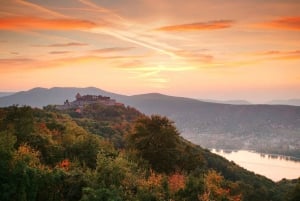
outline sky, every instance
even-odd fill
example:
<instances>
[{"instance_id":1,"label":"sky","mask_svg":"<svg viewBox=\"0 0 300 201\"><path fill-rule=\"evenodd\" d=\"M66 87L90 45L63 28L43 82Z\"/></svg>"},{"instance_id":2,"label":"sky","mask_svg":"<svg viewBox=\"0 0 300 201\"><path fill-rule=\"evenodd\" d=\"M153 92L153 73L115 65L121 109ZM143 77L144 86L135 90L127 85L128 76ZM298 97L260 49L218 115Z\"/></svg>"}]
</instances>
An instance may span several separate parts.
<instances>
[{"instance_id":1,"label":"sky","mask_svg":"<svg viewBox=\"0 0 300 201\"><path fill-rule=\"evenodd\" d=\"M258 103L276 99L300 98L300 0L190 0L186 1L178 0L12 0L0 0L0 91L15 91L26 90L36 87L84 87L93 86L109 91L129 95L153 92L203 99L232 100L240 99Z\"/></svg>"}]
</instances>

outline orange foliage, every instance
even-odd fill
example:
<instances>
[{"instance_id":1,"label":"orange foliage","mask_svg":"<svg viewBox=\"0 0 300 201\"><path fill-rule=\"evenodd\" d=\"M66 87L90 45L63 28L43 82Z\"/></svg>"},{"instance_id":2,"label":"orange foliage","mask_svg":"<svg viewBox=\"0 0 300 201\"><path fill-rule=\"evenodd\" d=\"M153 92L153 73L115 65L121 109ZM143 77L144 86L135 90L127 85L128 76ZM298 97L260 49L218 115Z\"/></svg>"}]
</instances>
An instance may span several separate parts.
<instances>
[{"instance_id":1,"label":"orange foliage","mask_svg":"<svg viewBox=\"0 0 300 201\"><path fill-rule=\"evenodd\" d=\"M169 188L172 193L174 193L185 187L185 176L181 174L178 172L175 173L169 176L168 180Z\"/></svg>"},{"instance_id":2,"label":"orange foliage","mask_svg":"<svg viewBox=\"0 0 300 201\"><path fill-rule=\"evenodd\" d=\"M145 180L141 180L140 183L140 185L147 188L159 187L161 185L163 177L161 174L158 174L153 171L152 172L151 170L149 178Z\"/></svg>"},{"instance_id":3,"label":"orange foliage","mask_svg":"<svg viewBox=\"0 0 300 201\"><path fill-rule=\"evenodd\" d=\"M213 199L216 200L221 200L222 198L226 198L227 200L234 201L240 201L241 199L241 195L231 195L229 186L224 185L224 179L222 175L213 170L207 173L205 177L205 191L203 195L199 195L199 200L208 201Z\"/></svg>"},{"instance_id":4,"label":"orange foliage","mask_svg":"<svg viewBox=\"0 0 300 201\"><path fill-rule=\"evenodd\" d=\"M41 123L39 123L39 128L42 129L42 130L47 128L46 124L43 122Z\"/></svg>"},{"instance_id":5,"label":"orange foliage","mask_svg":"<svg viewBox=\"0 0 300 201\"><path fill-rule=\"evenodd\" d=\"M70 164L70 163L69 159L65 159L61 161L58 165L59 167L65 169L65 170L69 170Z\"/></svg>"},{"instance_id":6,"label":"orange foliage","mask_svg":"<svg viewBox=\"0 0 300 201\"><path fill-rule=\"evenodd\" d=\"M147 184L150 186L160 186L162 181L163 176L159 174L154 173L156 172L151 171L151 173L148 179L147 180Z\"/></svg>"},{"instance_id":7,"label":"orange foliage","mask_svg":"<svg viewBox=\"0 0 300 201\"><path fill-rule=\"evenodd\" d=\"M35 127L37 132L38 133L51 134L51 131L49 130L44 122L40 122L42 123L36 123Z\"/></svg>"}]
</instances>

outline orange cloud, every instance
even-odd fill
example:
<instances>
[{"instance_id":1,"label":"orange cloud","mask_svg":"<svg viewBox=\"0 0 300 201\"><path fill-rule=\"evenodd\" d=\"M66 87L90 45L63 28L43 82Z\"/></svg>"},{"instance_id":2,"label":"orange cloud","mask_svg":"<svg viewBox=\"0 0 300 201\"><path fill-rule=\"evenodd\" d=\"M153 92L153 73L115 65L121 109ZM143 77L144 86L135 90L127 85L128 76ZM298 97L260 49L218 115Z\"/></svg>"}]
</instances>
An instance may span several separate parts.
<instances>
[{"instance_id":1,"label":"orange cloud","mask_svg":"<svg viewBox=\"0 0 300 201\"><path fill-rule=\"evenodd\" d=\"M63 47L78 46L86 46L89 44L83 43L71 42L69 43L60 43L48 45L48 47Z\"/></svg>"},{"instance_id":2,"label":"orange cloud","mask_svg":"<svg viewBox=\"0 0 300 201\"><path fill-rule=\"evenodd\" d=\"M67 54L72 52L70 51L53 51L49 52L49 54Z\"/></svg>"},{"instance_id":3,"label":"orange cloud","mask_svg":"<svg viewBox=\"0 0 300 201\"><path fill-rule=\"evenodd\" d=\"M0 18L0 29L7 30L69 30L84 29L93 28L97 26L95 23L90 21L77 19L47 19L36 17L25 16L21 17L6 17Z\"/></svg>"},{"instance_id":4,"label":"orange cloud","mask_svg":"<svg viewBox=\"0 0 300 201\"><path fill-rule=\"evenodd\" d=\"M293 30L300 31L300 16L297 16L293 17L282 17L278 19L273 20L268 22L262 23L258 26L264 27L262 28L280 29L289 30Z\"/></svg>"},{"instance_id":5,"label":"orange cloud","mask_svg":"<svg viewBox=\"0 0 300 201\"><path fill-rule=\"evenodd\" d=\"M61 68L67 66L72 66L75 64L82 64L92 62L96 62L94 61L101 62L107 60L107 58L92 56L82 56L80 57L74 57L62 58L50 60L40 60L25 58L18 58L0 59L0 73L11 73L27 71L31 70L32 71L50 69L57 68ZM8 69L7 66L11 66Z\"/></svg>"},{"instance_id":6,"label":"orange cloud","mask_svg":"<svg viewBox=\"0 0 300 201\"><path fill-rule=\"evenodd\" d=\"M32 47L66 47L81 46L88 46L88 44L86 43L70 42L68 43L57 43L45 45L32 45Z\"/></svg>"},{"instance_id":7,"label":"orange cloud","mask_svg":"<svg viewBox=\"0 0 300 201\"><path fill-rule=\"evenodd\" d=\"M300 59L300 50L288 51L277 51L273 50L271 51L261 52L254 54L258 56L263 56L269 58L267 59L280 60L293 60Z\"/></svg>"},{"instance_id":8,"label":"orange cloud","mask_svg":"<svg viewBox=\"0 0 300 201\"><path fill-rule=\"evenodd\" d=\"M109 53L121 51L125 51L133 49L135 47L114 47L110 48L105 48L92 50L91 52L96 53Z\"/></svg>"},{"instance_id":9,"label":"orange cloud","mask_svg":"<svg viewBox=\"0 0 300 201\"><path fill-rule=\"evenodd\" d=\"M36 62L35 60L28 58L2 58L4 59L0 59L0 73L15 72L19 70L27 68L27 66L31 65Z\"/></svg>"},{"instance_id":10,"label":"orange cloud","mask_svg":"<svg viewBox=\"0 0 300 201\"><path fill-rule=\"evenodd\" d=\"M19 71L34 70L39 70L53 68L58 68L66 66L70 66L87 63L92 62L112 62L112 67L118 67L124 63L127 63L131 61L136 60L141 58L141 56L101 56L88 55L84 56L72 57L67 57L55 59L46 60L15 57L16 58L8 58L0 59L0 73L7 73ZM57 51L55 52L49 52L49 54L66 54L69 52Z\"/></svg>"},{"instance_id":11,"label":"orange cloud","mask_svg":"<svg viewBox=\"0 0 300 201\"><path fill-rule=\"evenodd\" d=\"M161 28L159 28L155 30L164 31L193 31L210 30L214 30L228 28L232 26L233 22L232 20L220 20L218 21L200 22L196 23L186 24L177 25L160 27Z\"/></svg>"}]
</instances>

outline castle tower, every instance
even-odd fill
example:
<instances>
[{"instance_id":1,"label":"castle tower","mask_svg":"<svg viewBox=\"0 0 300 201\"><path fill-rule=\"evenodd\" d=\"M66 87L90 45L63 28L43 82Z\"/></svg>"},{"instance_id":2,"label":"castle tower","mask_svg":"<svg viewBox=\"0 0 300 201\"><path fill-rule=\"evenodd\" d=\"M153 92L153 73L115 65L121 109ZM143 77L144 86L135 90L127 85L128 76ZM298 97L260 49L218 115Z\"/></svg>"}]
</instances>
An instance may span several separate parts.
<instances>
[{"instance_id":1,"label":"castle tower","mask_svg":"<svg viewBox=\"0 0 300 201\"><path fill-rule=\"evenodd\" d=\"M80 93L77 93L76 97L75 95L76 99L77 100L81 98L81 97Z\"/></svg>"}]
</instances>

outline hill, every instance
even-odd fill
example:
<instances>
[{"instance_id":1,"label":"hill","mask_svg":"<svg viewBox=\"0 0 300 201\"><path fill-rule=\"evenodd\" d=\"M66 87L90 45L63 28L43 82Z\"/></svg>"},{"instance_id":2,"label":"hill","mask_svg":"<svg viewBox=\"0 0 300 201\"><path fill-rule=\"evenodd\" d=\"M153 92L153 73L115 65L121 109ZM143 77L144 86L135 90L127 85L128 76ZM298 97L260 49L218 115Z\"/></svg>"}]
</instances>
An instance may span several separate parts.
<instances>
[{"instance_id":1,"label":"hill","mask_svg":"<svg viewBox=\"0 0 300 201\"><path fill-rule=\"evenodd\" d=\"M300 107L295 106L275 105L240 105L213 103L187 98L170 96L155 93L130 96L126 96L109 92L100 89L89 87L91 88L53 88L49 89L37 88L25 92L21 92L8 96L0 98L0 106L5 106L14 104L25 105L29 105L35 107L39 107L51 104L62 104L66 99L73 100L76 93L101 95L108 96L135 108L146 114L158 114L166 116L174 121L184 137L195 143L208 148L231 149L251 149L260 152L264 152L289 155L300 158Z\"/></svg>"},{"instance_id":2,"label":"hill","mask_svg":"<svg viewBox=\"0 0 300 201\"><path fill-rule=\"evenodd\" d=\"M74 100L77 93L86 94L101 94L105 96L109 96L119 100L124 96L106 91L97 88L91 87L83 88L61 87L55 87L50 89L44 88L34 88L30 90L18 92L8 96L0 97L0 106L5 107L13 105L27 105L33 107L37 107L41 108L48 105L53 104L62 104L66 100Z\"/></svg>"},{"instance_id":3,"label":"hill","mask_svg":"<svg viewBox=\"0 0 300 201\"><path fill-rule=\"evenodd\" d=\"M200 99L200 101L209 102L216 103L225 104L240 105L248 105L252 104L251 102L244 100L222 100L206 99Z\"/></svg>"},{"instance_id":4,"label":"hill","mask_svg":"<svg viewBox=\"0 0 300 201\"><path fill-rule=\"evenodd\" d=\"M180 137L171 135L175 140L176 158L166 158L173 161L171 170L178 169L174 172L167 169L162 172L155 172L146 159L138 157L138 150L116 148L106 139L112 139L117 132L103 137L100 132L96 135L90 133L87 129L92 121L98 124L103 121L112 125L116 122L128 123L133 128L126 131L127 135L132 135L136 128L133 119L142 117L140 113L124 106L106 106L95 104L82 109L84 114L72 117L66 115L72 111L56 111L49 107L44 110L27 107L12 107L0 109L0 175L1 181L0 196L1 200L122 200L193 200L204 199L207 195L210 199L225 200L274 200L278 201L292 199L293 195L289 190L296 189L297 181L284 181L280 183L275 183L266 178L247 171L233 163L185 140ZM150 121L150 130L162 126ZM107 110L120 112L102 114ZM153 131L159 136L161 131L154 129ZM97 131L98 127L92 126L92 130ZM119 128L107 126L114 130ZM167 122L172 130L172 125ZM126 140L122 134L122 140ZM147 150L148 146L142 148Z\"/></svg>"},{"instance_id":5,"label":"hill","mask_svg":"<svg viewBox=\"0 0 300 201\"><path fill-rule=\"evenodd\" d=\"M286 100L273 100L266 103L266 104L277 105L287 105L300 106L300 99L290 99Z\"/></svg>"},{"instance_id":6,"label":"hill","mask_svg":"<svg viewBox=\"0 0 300 201\"><path fill-rule=\"evenodd\" d=\"M157 114L164 115L175 121L177 126L185 138L195 143L205 147L227 149L250 149L258 151L265 152L291 155L300 158L300 107L295 106L273 105L241 105L221 104L205 102L187 98L167 96L160 94L146 94L131 97L130 104L147 114Z\"/></svg>"},{"instance_id":7,"label":"hill","mask_svg":"<svg viewBox=\"0 0 300 201\"><path fill-rule=\"evenodd\" d=\"M0 92L0 97L8 96L14 94L14 92Z\"/></svg>"}]
</instances>

